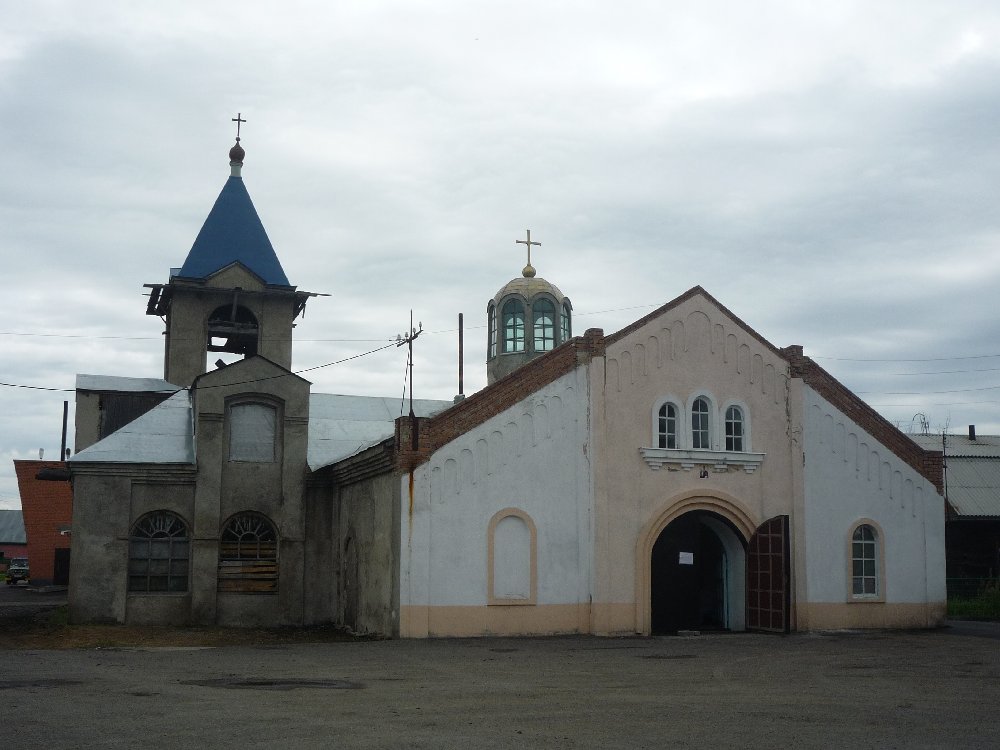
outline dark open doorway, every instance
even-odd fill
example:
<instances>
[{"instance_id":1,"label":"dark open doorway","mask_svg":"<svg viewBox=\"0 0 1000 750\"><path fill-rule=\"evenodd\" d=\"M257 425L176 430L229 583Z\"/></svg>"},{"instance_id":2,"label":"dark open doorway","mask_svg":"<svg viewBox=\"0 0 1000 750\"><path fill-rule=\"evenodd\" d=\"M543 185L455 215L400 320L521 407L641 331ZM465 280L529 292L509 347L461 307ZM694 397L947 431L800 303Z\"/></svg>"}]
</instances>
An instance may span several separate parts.
<instances>
[{"instance_id":1,"label":"dark open doorway","mask_svg":"<svg viewBox=\"0 0 1000 750\"><path fill-rule=\"evenodd\" d=\"M653 547L651 562L651 627L654 634L675 633L680 630L742 630L744 625L745 548L742 538L723 517L708 511L688 512L674 520L661 533Z\"/></svg>"}]
</instances>

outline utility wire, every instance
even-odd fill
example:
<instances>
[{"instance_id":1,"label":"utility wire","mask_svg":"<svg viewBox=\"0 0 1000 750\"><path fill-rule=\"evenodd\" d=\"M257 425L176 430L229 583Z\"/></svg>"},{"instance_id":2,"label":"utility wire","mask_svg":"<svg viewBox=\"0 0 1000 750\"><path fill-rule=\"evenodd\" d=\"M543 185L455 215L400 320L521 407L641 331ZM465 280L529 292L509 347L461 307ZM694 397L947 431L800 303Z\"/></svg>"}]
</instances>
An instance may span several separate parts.
<instances>
[{"instance_id":1,"label":"utility wire","mask_svg":"<svg viewBox=\"0 0 1000 750\"><path fill-rule=\"evenodd\" d=\"M250 384L304 373L340 364L367 356L374 353L396 346L395 341L380 347L335 361L303 369L266 377L232 383L208 386L201 386L205 388L228 387ZM65 392L75 392L76 389L46 387L12 383L0 382L0 386L35 390Z\"/></svg>"}]
</instances>

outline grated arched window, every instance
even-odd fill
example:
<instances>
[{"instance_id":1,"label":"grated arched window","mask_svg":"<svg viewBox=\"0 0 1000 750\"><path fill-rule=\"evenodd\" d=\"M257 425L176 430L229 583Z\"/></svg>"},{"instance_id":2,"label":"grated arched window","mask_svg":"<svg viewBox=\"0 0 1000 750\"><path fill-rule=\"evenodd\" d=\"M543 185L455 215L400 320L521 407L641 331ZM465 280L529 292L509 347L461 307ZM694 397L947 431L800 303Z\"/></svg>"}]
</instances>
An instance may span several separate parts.
<instances>
[{"instance_id":1,"label":"grated arched window","mask_svg":"<svg viewBox=\"0 0 1000 750\"><path fill-rule=\"evenodd\" d=\"M190 543L186 524L180 517L170 511L157 511L141 517L132 528L129 539L128 590L132 592L183 592L188 590Z\"/></svg>"},{"instance_id":2,"label":"grated arched window","mask_svg":"<svg viewBox=\"0 0 1000 750\"><path fill-rule=\"evenodd\" d=\"M561 307L560 324L560 343L568 341L571 337L571 315L569 305L568 303L564 303Z\"/></svg>"}]
</instances>

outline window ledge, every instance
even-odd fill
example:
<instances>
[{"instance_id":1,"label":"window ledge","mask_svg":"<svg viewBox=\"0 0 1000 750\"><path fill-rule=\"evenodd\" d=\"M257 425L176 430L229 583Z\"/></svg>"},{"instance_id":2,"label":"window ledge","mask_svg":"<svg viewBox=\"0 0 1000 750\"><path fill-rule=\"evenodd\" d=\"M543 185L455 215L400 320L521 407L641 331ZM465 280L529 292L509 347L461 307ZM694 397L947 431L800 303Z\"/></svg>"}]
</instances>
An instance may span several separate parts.
<instances>
[{"instance_id":1,"label":"window ledge","mask_svg":"<svg viewBox=\"0 0 1000 750\"><path fill-rule=\"evenodd\" d=\"M766 454L744 452L686 449L669 449L646 447L640 447L641 456L653 470L659 470L663 467L673 471L681 470L688 471L699 465L708 465L714 472L723 473L742 468L745 473L752 474L761 464Z\"/></svg>"}]
</instances>

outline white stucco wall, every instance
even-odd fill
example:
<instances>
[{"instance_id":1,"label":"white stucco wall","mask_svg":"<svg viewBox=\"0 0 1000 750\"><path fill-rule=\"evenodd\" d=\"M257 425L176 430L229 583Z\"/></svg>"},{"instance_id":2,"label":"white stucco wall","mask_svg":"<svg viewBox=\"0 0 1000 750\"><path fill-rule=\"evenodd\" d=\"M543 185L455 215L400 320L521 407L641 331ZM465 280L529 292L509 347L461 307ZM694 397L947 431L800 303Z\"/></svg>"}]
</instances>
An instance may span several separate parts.
<instances>
[{"instance_id":1,"label":"white stucco wall","mask_svg":"<svg viewBox=\"0 0 1000 750\"><path fill-rule=\"evenodd\" d=\"M401 607L460 608L488 606L488 528L496 512L513 507L528 515L537 530L537 606L586 603L590 595L591 506L592 484L589 454L587 368L579 367L435 452L429 462L418 467L413 476L412 508L408 474L402 477L400 588ZM462 622L462 612L451 612L453 621Z\"/></svg>"},{"instance_id":2,"label":"white stucco wall","mask_svg":"<svg viewBox=\"0 0 1000 750\"><path fill-rule=\"evenodd\" d=\"M942 605L945 600L944 502L934 486L810 387L803 386L803 424L806 557L806 598L809 605L848 604L852 607L838 610L858 620L858 625L896 625L891 605ZM864 519L871 519L882 532L879 548L885 568L880 584L886 612L879 616L863 612L868 603L856 601L851 597L850 558L850 533L855 524ZM814 608L814 612L837 612L833 608ZM918 611L911 608L909 617Z\"/></svg>"}]
</instances>

